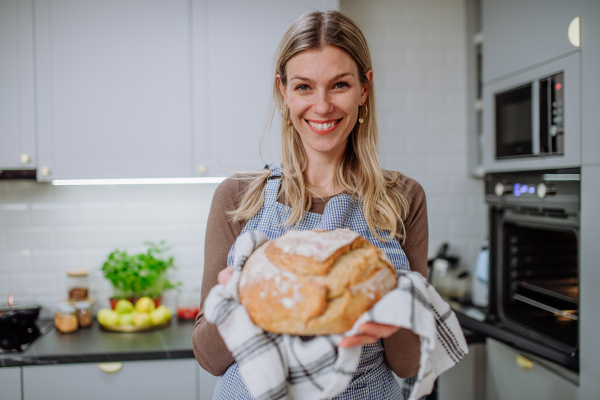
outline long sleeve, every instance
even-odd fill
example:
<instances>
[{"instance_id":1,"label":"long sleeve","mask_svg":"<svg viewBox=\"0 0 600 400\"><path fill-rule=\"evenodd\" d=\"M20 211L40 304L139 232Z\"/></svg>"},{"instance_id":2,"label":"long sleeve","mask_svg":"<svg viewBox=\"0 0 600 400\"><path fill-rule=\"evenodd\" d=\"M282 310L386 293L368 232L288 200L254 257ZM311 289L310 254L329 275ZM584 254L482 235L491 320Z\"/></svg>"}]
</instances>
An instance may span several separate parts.
<instances>
[{"instance_id":1,"label":"long sleeve","mask_svg":"<svg viewBox=\"0 0 600 400\"><path fill-rule=\"evenodd\" d=\"M217 278L220 271L227 267L227 256L231 247L241 232L243 224L230 222L226 212L237 208L241 194L241 181L234 176L222 182L216 189L212 202L207 223L204 257L204 268L201 295L200 312L196 319L192 340L194 353L199 364L207 371L216 376L222 375L235 360L223 341L215 325L208 323L204 317L203 307L205 299L212 288L218 283Z\"/></svg>"},{"instance_id":2,"label":"long sleeve","mask_svg":"<svg viewBox=\"0 0 600 400\"><path fill-rule=\"evenodd\" d=\"M404 222L406 230L406 238L402 246L407 257L412 271L417 271L427 278L428 230L426 200L424 190L416 181L402 176L399 188L409 201L410 206L408 215ZM420 341L418 336L412 332L401 328L398 332L383 341L386 361L391 370L401 378L406 378L414 375L418 372L420 355Z\"/></svg>"}]
</instances>

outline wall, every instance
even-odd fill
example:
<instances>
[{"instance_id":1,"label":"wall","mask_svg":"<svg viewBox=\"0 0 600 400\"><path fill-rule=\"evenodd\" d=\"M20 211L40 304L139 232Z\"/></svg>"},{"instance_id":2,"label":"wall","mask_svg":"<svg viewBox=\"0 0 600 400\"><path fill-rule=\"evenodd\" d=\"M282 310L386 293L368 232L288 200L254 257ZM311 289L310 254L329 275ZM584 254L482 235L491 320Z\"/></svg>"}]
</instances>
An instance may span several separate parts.
<instances>
[{"instance_id":1,"label":"wall","mask_svg":"<svg viewBox=\"0 0 600 400\"><path fill-rule=\"evenodd\" d=\"M361 25L369 41L373 58L381 137L380 154L385 168L401 171L419 181L425 189L428 203L430 238L429 255L434 255L442 242L449 241L453 252L461 256L466 267L472 267L486 230L486 212L483 200L483 182L468 177L467 163L466 90L466 34L465 5L463 0L428 1L422 0L342 2L341 9ZM203 264L203 243L206 219L215 185L121 186L74 187L54 186L27 181L0 181L0 302L10 290L19 299L36 300L46 307L46 316L50 315L55 303L66 296L66 270L80 267L92 270L91 284L92 294L103 307L110 294L110 285L101 277L100 268L107 255L116 248L140 251L143 241L165 239L172 247L178 268L174 276L189 288L200 287Z\"/></svg>"},{"instance_id":2,"label":"wall","mask_svg":"<svg viewBox=\"0 0 600 400\"><path fill-rule=\"evenodd\" d=\"M183 282L185 289L200 288L203 269L203 246L207 217L216 184L183 185L105 186L56 186L28 181L0 181L0 301L5 301L8 292L13 292L15 299L40 301L45 310L44 316L50 316L56 304L67 295L65 270L82 268L91 270L90 283L91 296L98 300L98 306L105 307L111 294L111 286L102 276L100 269L108 254L116 248L138 251L144 251L143 242L164 240L171 246L177 268L172 277Z\"/></svg>"},{"instance_id":3,"label":"wall","mask_svg":"<svg viewBox=\"0 0 600 400\"><path fill-rule=\"evenodd\" d=\"M341 1L341 9L359 23L369 43L374 69L374 84L377 97L380 132L380 154L385 168L399 171L417 180L424 187L427 197L430 235L429 256L436 254L441 243L449 241L452 251L460 256L466 268L471 269L487 231L487 213L483 199L483 180L469 178L467 155L467 114L466 13L464 0L441 0L368 1Z\"/></svg>"}]
</instances>

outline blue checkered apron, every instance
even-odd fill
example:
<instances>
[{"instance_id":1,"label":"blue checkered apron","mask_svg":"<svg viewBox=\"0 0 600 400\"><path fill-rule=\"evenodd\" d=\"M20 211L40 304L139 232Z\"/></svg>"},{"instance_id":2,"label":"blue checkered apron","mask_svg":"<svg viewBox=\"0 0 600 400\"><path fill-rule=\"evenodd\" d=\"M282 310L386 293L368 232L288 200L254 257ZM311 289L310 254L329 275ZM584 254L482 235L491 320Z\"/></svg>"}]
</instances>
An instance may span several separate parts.
<instances>
[{"instance_id":1,"label":"blue checkered apron","mask_svg":"<svg viewBox=\"0 0 600 400\"><path fill-rule=\"evenodd\" d=\"M341 228L347 228L362 235L370 242L384 251L390 259L397 270L410 271L408 259L397 240L382 242L371 233L363 215L360 202L346 194L337 195L329 200L322 215L310 212L295 226L284 225L291 212L291 208L277 202L280 183L283 170L279 164L269 164L270 174L265 189L265 199L263 205L256 215L246 223L242 231L258 230L265 234L269 240L274 240L291 229L302 230L322 229L329 231ZM403 399L400 388L384 359L384 349L381 341L363 346L359 365L348 388L333 399L340 400ZM253 400L239 373L237 364L233 363L218 380L213 399L218 400ZM233 265L234 243L228 255L227 265ZM377 231L383 237L387 236L385 231Z\"/></svg>"}]
</instances>

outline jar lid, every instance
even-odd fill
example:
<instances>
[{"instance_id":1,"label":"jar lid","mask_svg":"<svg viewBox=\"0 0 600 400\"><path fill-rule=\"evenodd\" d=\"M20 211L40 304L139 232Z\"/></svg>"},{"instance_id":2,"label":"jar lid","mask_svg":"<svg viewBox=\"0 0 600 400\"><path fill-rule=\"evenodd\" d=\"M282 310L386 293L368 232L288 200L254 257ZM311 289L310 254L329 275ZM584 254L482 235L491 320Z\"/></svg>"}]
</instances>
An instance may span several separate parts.
<instances>
[{"instance_id":1,"label":"jar lid","mask_svg":"<svg viewBox=\"0 0 600 400\"><path fill-rule=\"evenodd\" d=\"M80 301L75 303L75 308L80 309L88 309L92 306L91 305L89 302L85 301Z\"/></svg>"},{"instance_id":2,"label":"jar lid","mask_svg":"<svg viewBox=\"0 0 600 400\"><path fill-rule=\"evenodd\" d=\"M76 277L83 277L89 275L89 270L83 269L79 269L81 270L70 270L66 271L67 275L67 276Z\"/></svg>"},{"instance_id":3,"label":"jar lid","mask_svg":"<svg viewBox=\"0 0 600 400\"><path fill-rule=\"evenodd\" d=\"M73 313L75 312L75 308L69 304L63 303L61 303L57 305L57 310L62 313Z\"/></svg>"}]
</instances>

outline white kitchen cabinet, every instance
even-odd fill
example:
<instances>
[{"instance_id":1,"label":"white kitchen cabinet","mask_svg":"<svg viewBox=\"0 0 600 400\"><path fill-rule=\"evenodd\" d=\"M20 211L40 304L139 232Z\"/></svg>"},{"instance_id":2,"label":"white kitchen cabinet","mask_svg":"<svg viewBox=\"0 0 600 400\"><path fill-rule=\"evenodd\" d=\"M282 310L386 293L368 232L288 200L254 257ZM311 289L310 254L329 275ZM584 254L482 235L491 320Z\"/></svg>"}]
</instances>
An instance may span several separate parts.
<instances>
[{"instance_id":1,"label":"white kitchen cabinet","mask_svg":"<svg viewBox=\"0 0 600 400\"><path fill-rule=\"evenodd\" d=\"M204 16L205 40L201 50L206 54L207 66L196 65L194 76L194 91L196 122L196 165L205 165L208 169L207 175L230 175L232 170L261 169L266 162L278 162L280 152L280 142L279 137L280 125L279 112L275 113L270 136L262 146L262 160L259 151L259 146L267 121L274 77L273 63L276 49L287 27L301 14L316 10L339 9L339 1L308 0L296 1L262 0L249 2L242 0L205 0ZM201 21L194 21L194 27L203 26Z\"/></svg>"},{"instance_id":2,"label":"white kitchen cabinet","mask_svg":"<svg viewBox=\"0 0 600 400\"><path fill-rule=\"evenodd\" d=\"M4 367L0 369L0 392L2 400L22 400L21 383L21 367Z\"/></svg>"},{"instance_id":3,"label":"white kitchen cabinet","mask_svg":"<svg viewBox=\"0 0 600 400\"><path fill-rule=\"evenodd\" d=\"M33 16L32 12L33 6L32 0L2 0L0 4L0 169L35 169L36 161L34 109Z\"/></svg>"},{"instance_id":4,"label":"white kitchen cabinet","mask_svg":"<svg viewBox=\"0 0 600 400\"><path fill-rule=\"evenodd\" d=\"M514 349L500 342L487 338L486 343L486 400L512 400L517 399L540 400L554 400L577 399L578 386L566 377L576 375L553 364L553 369L529 356L529 361L532 361L531 368L527 369L517 364L517 358L522 355Z\"/></svg>"},{"instance_id":5,"label":"white kitchen cabinet","mask_svg":"<svg viewBox=\"0 0 600 400\"><path fill-rule=\"evenodd\" d=\"M483 43L483 79L485 83L499 78L570 53L579 49L569 42L567 33L569 25L575 17L581 17L583 26L586 22L586 15L584 15L584 6L585 0L572 0L568 1L560 0L482 0L484 42Z\"/></svg>"},{"instance_id":6,"label":"white kitchen cabinet","mask_svg":"<svg viewBox=\"0 0 600 400\"><path fill-rule=\"evenodd\" d=\"M214 376L206 371L196 363L196 373L198 378L197 395L197 400L212 400L216 385L219 378L220 377Z\"/></svg>"},{"instance_id":7,"label":"white kitchen cabinet","mask_svg":"<svg viewBox=\"0 0 600 400\"><path fill-rule=\"evenodd\" d=\"M122 370L112 373L103 372L98 363L80 364L69 364L45 366L23 366L23 400L47 399L76 400L98 400L163 399L192 400L196 399L196 359L182 359L180 360L140 361L123 362Z\"/></svg>"},{"instance_id":8,"label":"white kitchen cabinet","mask_svg":"<svg viewBox=\"0 0 600 400\"><path fill-rule=\"evenodd\" d=\"M191 80L191 62L190 45L191 35L190 2L185 0L74 1L66 0L39 0L34 3L38 146L38 181L66 178L108 178L188 176L192 175Z\"/></svg>"}]
</instances>

